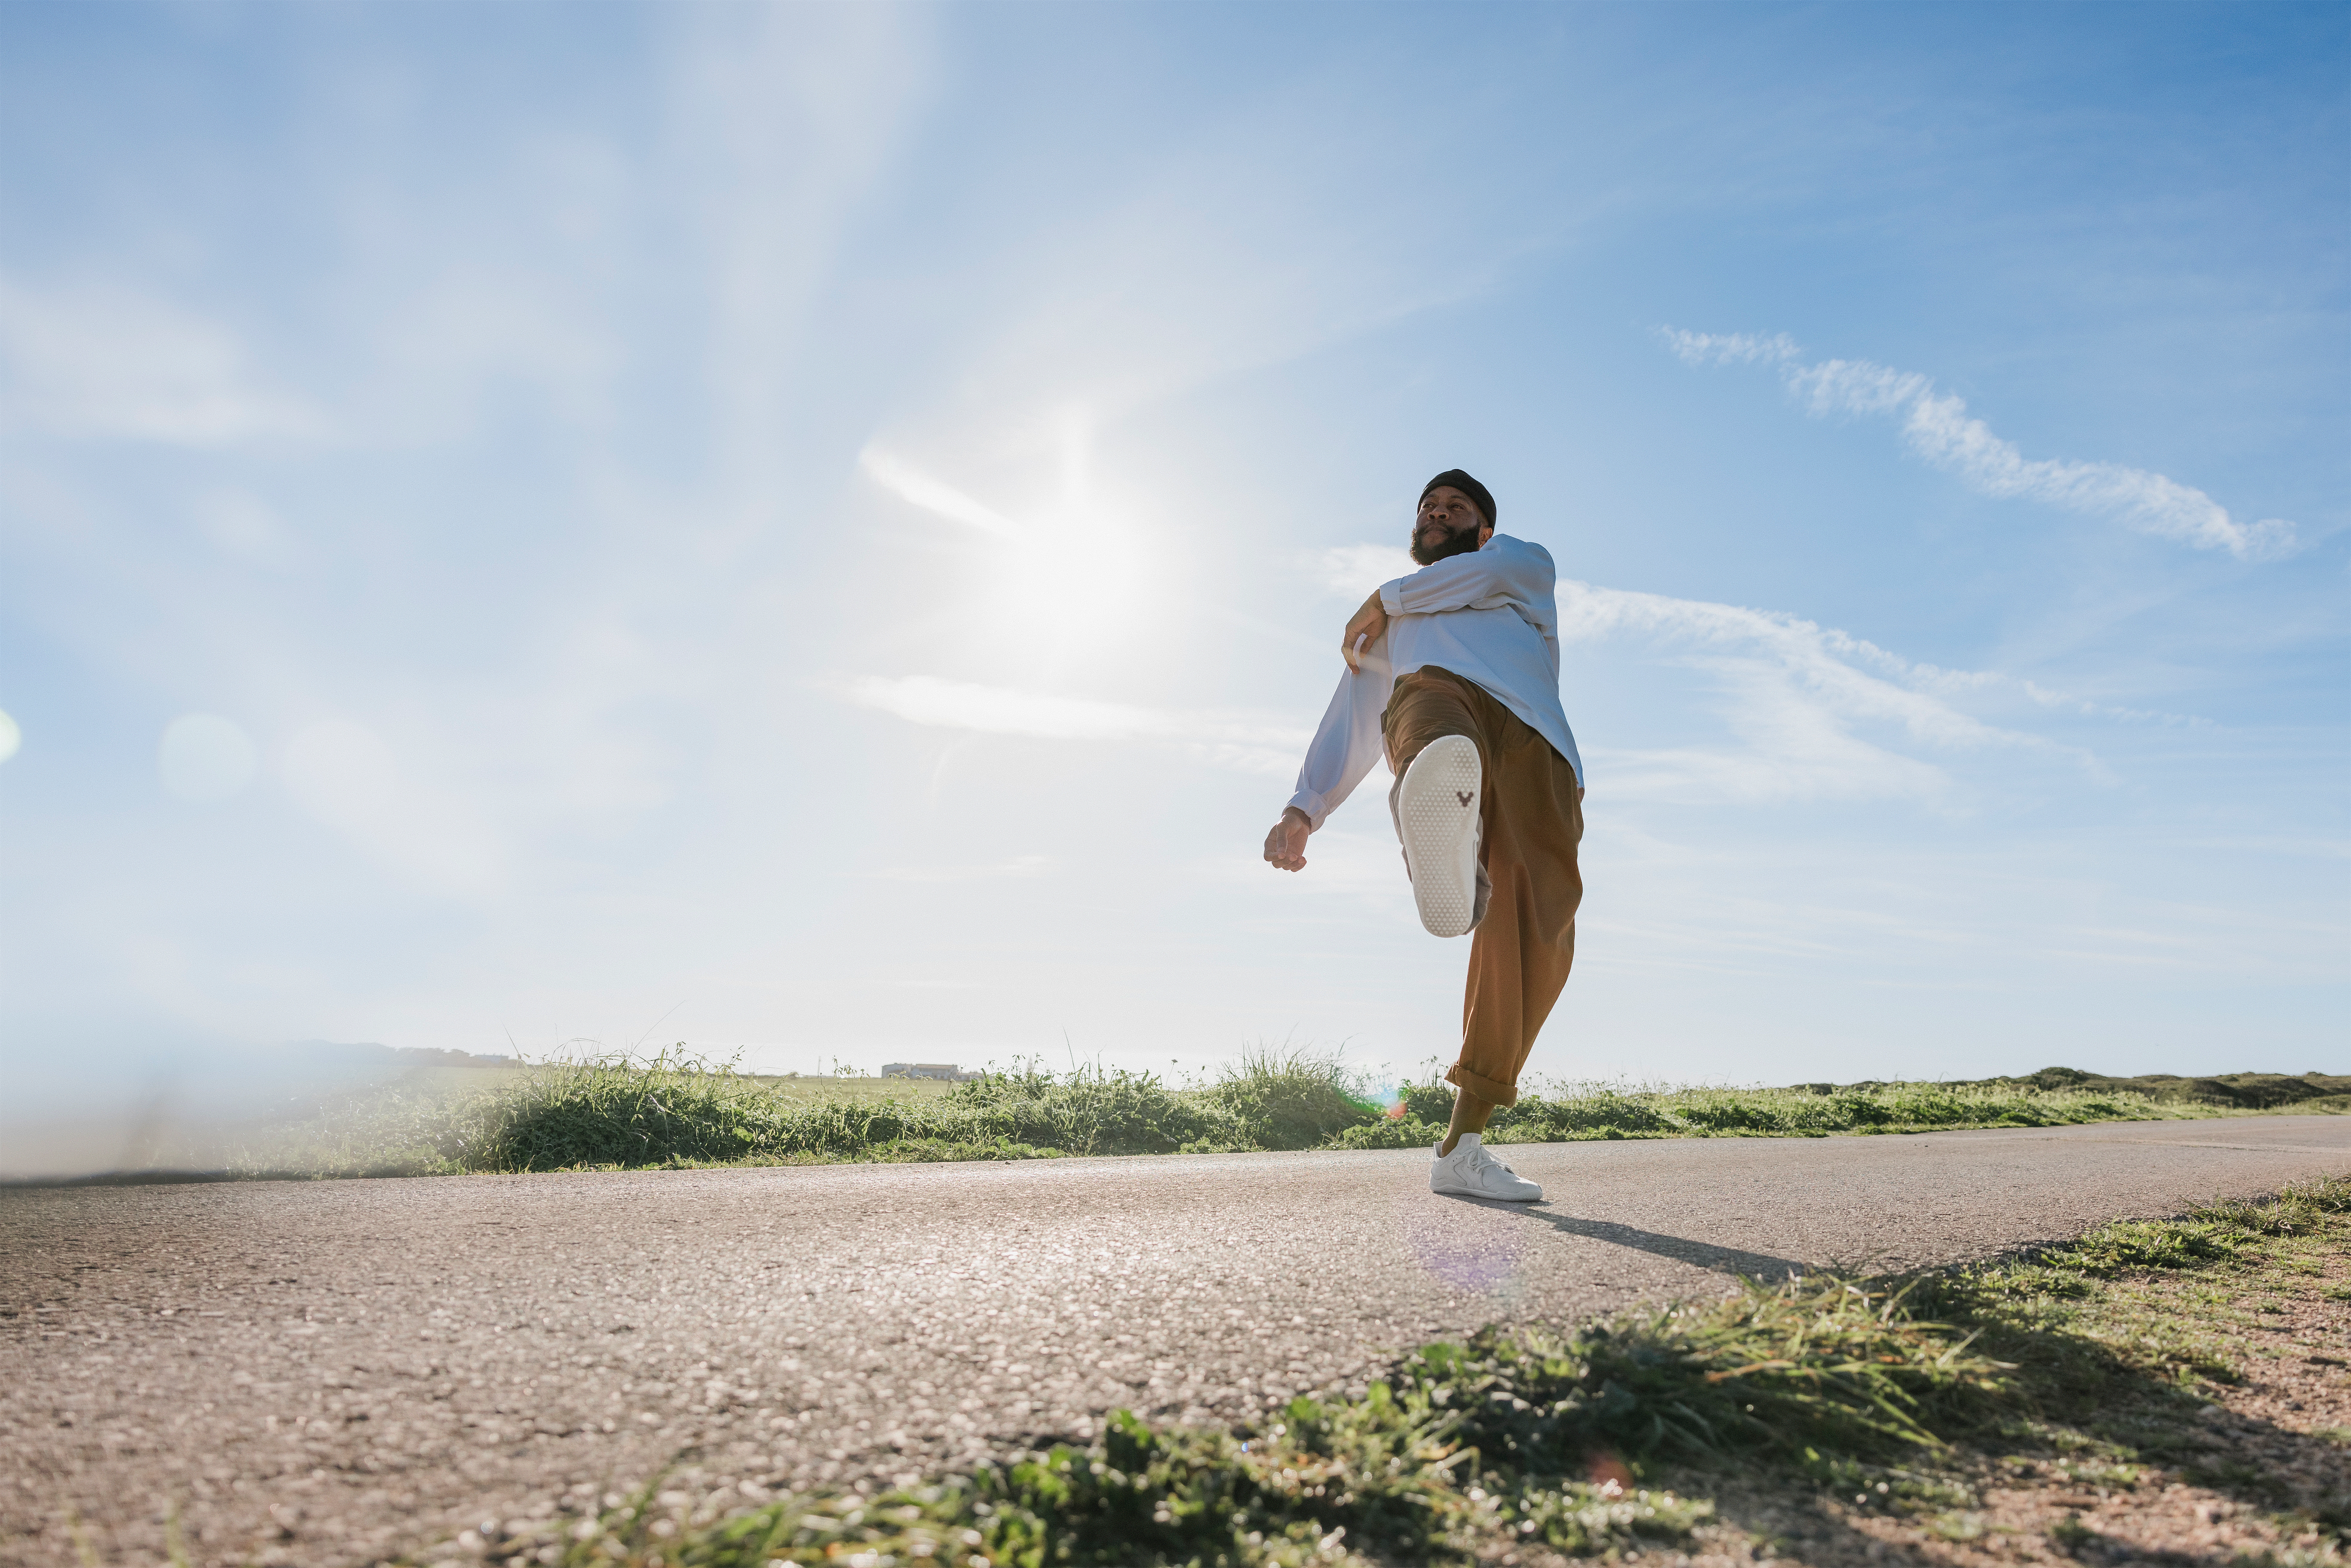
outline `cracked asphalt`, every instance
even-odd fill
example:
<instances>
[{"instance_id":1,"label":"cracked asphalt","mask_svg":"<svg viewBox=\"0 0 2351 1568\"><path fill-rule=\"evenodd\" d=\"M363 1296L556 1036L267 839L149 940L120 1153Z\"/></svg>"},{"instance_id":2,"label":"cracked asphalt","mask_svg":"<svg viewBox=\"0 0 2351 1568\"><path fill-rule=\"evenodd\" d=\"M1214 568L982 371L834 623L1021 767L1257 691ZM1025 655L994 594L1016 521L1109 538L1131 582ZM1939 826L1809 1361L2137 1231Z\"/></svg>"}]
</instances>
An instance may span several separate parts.
<instances>
[{"instance_id":1,"label":"cracked asphalt","mask_svg":"<svg viewBox=\"0 0 2351 1568\"><path fill-rule=\"evenodd\" d=\"M1303 1390L1357 1387L1395 1350L1496 1321L1577 1319L1635 1302L1729 1289L1731 1277L1830 1262L1896 1268L1960 1260L2351 1168L2351 1117L2293 1116L1905 1136L1570 1143L1505 1150L1549 1195L1530 1208L1433 1197L1419 1151L358 1181L14 1189L0 1193L0 1563L74 1563L73 1520L104 1563L159 1562L171 1512L195 1563L356 1565L428 1547L490 1521L538 1518L643 1480L681 1455L754 1497L768 1488L934 1472L1092 1424L1114 1406L1196 1421L1229 1421Z\"/></svg>"}]
</instances>

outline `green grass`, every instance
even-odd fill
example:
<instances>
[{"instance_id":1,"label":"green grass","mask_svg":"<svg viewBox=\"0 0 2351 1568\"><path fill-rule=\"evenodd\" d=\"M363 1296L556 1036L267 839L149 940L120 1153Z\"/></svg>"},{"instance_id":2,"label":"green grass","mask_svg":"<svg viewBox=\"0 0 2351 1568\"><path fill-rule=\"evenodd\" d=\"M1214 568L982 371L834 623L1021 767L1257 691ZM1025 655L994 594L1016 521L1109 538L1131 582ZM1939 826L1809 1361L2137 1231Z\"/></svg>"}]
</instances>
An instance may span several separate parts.
<instances>
[{"instance_id":1,"label":"green grass","mask_svg":"<svg viewBox=\"0 0 2351 1568\"><path fill-rule=\"evenodd\" d=\"M2242 1106L2181 1095L2160 1099L2134 1090L2041 1085L2026 1079L1948 1083L1876 1083L1768 1088L1632 1089L1608 1084L1557 1085L1494 1113L1487 1141L1496 1144L1695 1136L1815 1136L1907 1133L1956 1128L2032 1127L2258 1113ZM1454 1110L1455 1092L1442 1082L1406 1086L1401 1092L1405 1116L1385 1125L1361 1125L1334 1136L1327 1146L1360 1148L1423 1147L1441 1134ZM2330 1111L2334 1104L2324 1099L2272 1102L2272 1109Z\"/></svg>"},{"instance_id":2,"label":"green grass","mask_svg":"<svg viewBox=\"0 0 2351 1568\"><path fill-rule=\"evenodd\" d=\"M1936 1277L1925 1299L1931 1311L1981 1326L1988 1352L2017 1363L2047 1404L2070 1408L2121 1407L2120 1395L2153 1382L2188 1396L2201 1384L2233 1382L2236 1351L2229 1330L2238 1313L2273 1309L2276 1281L2303 1274L2305 1258L2340 1257L2351 1241L2351 1177L2295 1188L2260 1203L2229 1202L2200 1207L2183 1219L2113 1223L2070 1245L1991 1267L1953 1270ZM2158 1291L2136 1282L2150 1275L2205 1275L2191 1314L2181 1314L2179 1284L2168 1279ZM2241 1278L2258 1266L2268 1283L2248 1296Z\"/></svg>"},{"instance_id":3,"label":"green grass","mask_svg":"<svg viewBox=\"0 0 2351 1568\"><path fill-rule=\"evenodd\" d=\"M1063 1445L926 1484L878 1493L814 1491L698 1523L653 1509L659 1483L564 1547L566 1563L664 1563L712 1568L837 1561L841 1545L879 1561L1015 1564L1253 1564L1458 1560L1476 1540L1540 1540L1560 1551L1585 1553L1686 1537L1713 1509L1662 1490L1586 1479L1591 1456L1686 1459L1772 1451L1797 1459L1824 1444L1874 1456L1937 1444L1929 1424L1949 1407L1996 1396L2003 1369L1905 1312L1900 1292L1840 1281L1750 1288L1735 1300L1624 1316L1573 1333L1488 1331L1465 1344L1433 1343L1399 1362L1359 1399L1295 1399L1271 1421L1230 1432L1155 1427L1126 1412L1113 1413L1092 1446Z\"/></svg>"},{"instance_id":4,"label":"green grass","mask_svg":"<svg viewBox=\"0 0 2351 1568\"><path fill-rule=\"evenodd\" d=\"M926 1100L949 1092L956 1086L949 1081L895 1077L786 1075L782 1076L757 1074L745 1076L781 1099L800 1103L836 1102L874 1103L888 1100Z\"/></svg>"},{"instance_id":5,"label":"green grass","mask_svg":"<svg viewBox=\"0 0 2351 1568\"><path fill-rule=\"evenodd\" d=\"M2199 1380L2230 1375L2182 1341L2152 1334L2118 1280L2217 1276L2351 1242L2351 1180L2333 1180L2264 1203L2217 1205L2177 1221L2115 1225L2030 1258L1895 1281L1817 1276L1561 1329L1495 1329L1402 1356L1357 1399L1298 1398L1269 1420L1226 1432L1156 1426L1115 1411L1092 1445L1062 1445L893 1490L823 1490L747 1502L737 1488L699 1500L658 1479L623 1507L486 1543L491 1561L713 1568L789 1563L1018 1564L1228 1565L1494 1561L1517 1543L1539 1541L1566 1554L1618 1556L1646 1544L1682 1542L1715 1517L1705 1478L1735 1475L1912 1518L1946 1541L1974 1539L1961 1457L2037 1444L2064 1484L2137 1486L2149 1459L2194 1449ZM2267 1479L2208 1456L2188 1479L2258 1497ZM2351 1542L2351 1514L2302 1516L2326 1562ZM1669 1466L1681 1490L1656 1484Z\"/></svg>"},{"instance_id":6,"label":"green grass","mask_svg":"<svg viewBox=\"0 0 2351 1568\"><path fill-rule=\"evenodd\" d=\"M1033 1068L957 1083L763 1079L690 1058L664 1055L644 1062L616 1057L544 1064L466 1091L437 1081L406 1083L321 1104L314 1115L252 1140L237 1152L232 1168L249 1176L439 1174L872 1160L963 1160L1315 1147L1344 1129L1378 1123L1383 1115L1338 1061L1302 1052L1250 1052L1205 1088L1175 1090L1153 1074L1084 1067L1060 1075Z\"/></svg>"},{"instance_id":7,"label":"green grass","mask_svg":"<svg viewBox=\"0 0 2351 1568\"><path fill-rule=\"evenodd\" d=\"M319 1103L309 1114L256 1133L225 1163L230 1174L247 1176L408 1175L864 1161L926 1161L1270 1150L1425 1148L1443 1134L1454 1094L1442 1082L1405 1086L1392 1116L1339 1061L1303 1051L1252 1051L1206 1085L1173 1086L1153 1074L1084 1066L1062 1074L1030 1067L967 1082L758 1077L676 1054L643 1061L617 1056L495 1071L422 1071L391 1086ZM2260 1108L2185 1093L2073 1084L2050 1069L2030 1080L1739 1089L1554 1085L1496 1113L1489 1135L1497 1144L1593 1139L1896 1134L1949 1128L2025 1127L2335 1108L2333 1096L2293 1097L2265 1082ZM2305 1074L2303 1089L2327 1089L2332 1082Z\"/></svg>"},{"instance_id":8,"label":"green grass","mask_svg":"<svg viewBox=\"0 0 2351 1568\"><path fill-rule=\"evenodd\" d=\"M2243 1113L2241 1108L2187 1098L2159 1099L2128 1090L2042 1087L2019 1080L1981 1082L1876 1083L1770 1089L1703 1088L1635 1092L1604 1085L1573 1086L1523 1099L1494 1114L1492 1143L1654 1136L1813 1136L1904 1133L1953 1128L2031 1127ZM1414 1114L1439 1126L1450 1117L1453 1097L1448 1086L1437 1084L1405 1092Z\"/></svg>"}]
</instances>

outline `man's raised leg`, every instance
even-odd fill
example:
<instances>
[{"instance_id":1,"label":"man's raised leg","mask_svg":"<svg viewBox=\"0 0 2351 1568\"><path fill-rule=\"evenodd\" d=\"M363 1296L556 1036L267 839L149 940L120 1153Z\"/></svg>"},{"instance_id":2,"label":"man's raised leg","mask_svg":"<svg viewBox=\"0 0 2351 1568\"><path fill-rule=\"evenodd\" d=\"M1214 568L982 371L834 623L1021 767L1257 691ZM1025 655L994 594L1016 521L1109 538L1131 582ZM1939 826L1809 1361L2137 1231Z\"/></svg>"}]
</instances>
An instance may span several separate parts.
<instances>
[{"instance_id":1,"label":"man's raised leg","mask_svg":"<svg viewBox=\"0 0 2351 1568\"><path fill-rule=\"evenodd\" d=\"M1484 865L1493 888L1488 909L1474 936L1465 995L1462 1050L1458 1062L1446 1075L1468 1099L1496 1107L1515 1103L1520 1072L1573 967L1575 916L1583 891L1577 857L1583 829L1580 790L1573 768L1538 736L1505 710L1489 752Z\"/></svg>"},{"instance_id":2,"label":"man's raised leg","mask_svg":"<svg viewBox=\"0 0 2351 1568\"><path fill-rule=\"evenodd\" d=\"M1425 926L1438 936L1458 936L1472 928L1484 915L1489 887L1482 863L1482 834L1486 812L1486 742L1477 706L1483 691L1451 673L1431 667L1399 677L1381 723L1394 783L1389 793L1390 809ZM1423 889L1425 879L1446 886Z\"/></svg>"}]
</instances>

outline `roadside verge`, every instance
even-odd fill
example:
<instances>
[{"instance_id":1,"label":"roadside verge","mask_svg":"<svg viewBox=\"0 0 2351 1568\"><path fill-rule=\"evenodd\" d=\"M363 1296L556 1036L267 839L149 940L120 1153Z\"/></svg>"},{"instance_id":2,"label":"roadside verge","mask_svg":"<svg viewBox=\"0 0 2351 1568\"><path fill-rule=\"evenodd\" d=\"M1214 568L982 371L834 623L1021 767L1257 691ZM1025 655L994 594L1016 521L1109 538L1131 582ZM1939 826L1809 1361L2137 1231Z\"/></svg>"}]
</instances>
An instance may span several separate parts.
<instances>
[{"instance_id":1,"label":"roadside verge","mask_svg":"<svg viewBox=\"0 0 2351 1568\"><path fill-rule=\"evenodd\" d=\"M2029 1257L1894 1280L1814 1276L1561 1329L1493 1330L1403 1356L1358 1399L1298 1399L1269 1420L1225 1432L1161 1427L1116 1412L1094 1443L1025 1449L977 1469L888 1489L769 1493L755 1480L716 1486L689 1456L636 1494L411 1561L730 1568L776 1563L998 1565L1480 1562L1529 1564L1656 1547L1708 1560L1860 1563L1926 1550L1946 1563L2144 1557L2334 1565L2351 1545L2351 1381L2342 1352L2351 1304L2351 1177L2161 1221L2118 1223Z\"/></svg>"},{"instance_id":2,"label":"roadside verge","mask_svg":"<svg viewBox=\"0 0 2351 1568\"><path fill-rule=\"evenodd\" d=\"M690 1058L602 1059L535 1065L471 1094L398 1085L316 1105L246 1138L209 1176L256 1178L1047 1158L1077 1155L1427 1147L1438 1138L1454 1103L1450 1086L1430 1082L1391 1090L1364 1082L1335 1059L1295 1051L1247 1055L1207 1084L1174 1088L1150 1073L1093 1068L992 1073L925 1096L825 1098ZM1782 1088L1639 1088L1613 1084L1554 1085L1496 1113L1488 1136L1495 1144L1677 1137L1816 1137L2351 1110L2351 1079L2241 1073L2216 1079L2095 1080L2068 1069L2049 1069L2026 1078L1954 1082L1817 1083ZM153 1171L105 1179L164 1179Z\"/></svg>"}]
</instances>

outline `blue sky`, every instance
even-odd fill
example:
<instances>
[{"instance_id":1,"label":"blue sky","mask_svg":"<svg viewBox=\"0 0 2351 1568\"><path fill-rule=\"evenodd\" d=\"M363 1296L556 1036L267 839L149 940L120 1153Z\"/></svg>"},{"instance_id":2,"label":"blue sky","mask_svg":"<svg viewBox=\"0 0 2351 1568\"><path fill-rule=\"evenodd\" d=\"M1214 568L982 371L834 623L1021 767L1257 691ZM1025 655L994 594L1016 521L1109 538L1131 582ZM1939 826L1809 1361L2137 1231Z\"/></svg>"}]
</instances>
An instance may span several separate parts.
<instances>
[{"instance_id":1,"label":"blue sky","mask_svg":"<svg viewBox=\"0 0 2351 1568\"><path fill-rule=\"evenodd\" d=\"M676 1039L771 1070L1039 1055L1197 1071L1254 1040L1318 1042L1405 1071L1453 1047L1463 954L1419 933L1374 792L1340 812L1293 879L1256 858L1337 672L1336 628L1393 559L1426 476L1466 465L1562 570L1565 701L1592 774L1579 969L1530 1067L1547 1076L1759 1081L1993 1073L2061 1062L2122 1071L2345 1066L2347 15L2338 6L18 6L0 25L0 702L23 737L0 774L8 1070L21 1108L60 1082L128 1092L253 1043L313 1038L486 1050Z\"/></svg>"}]
</instances>

